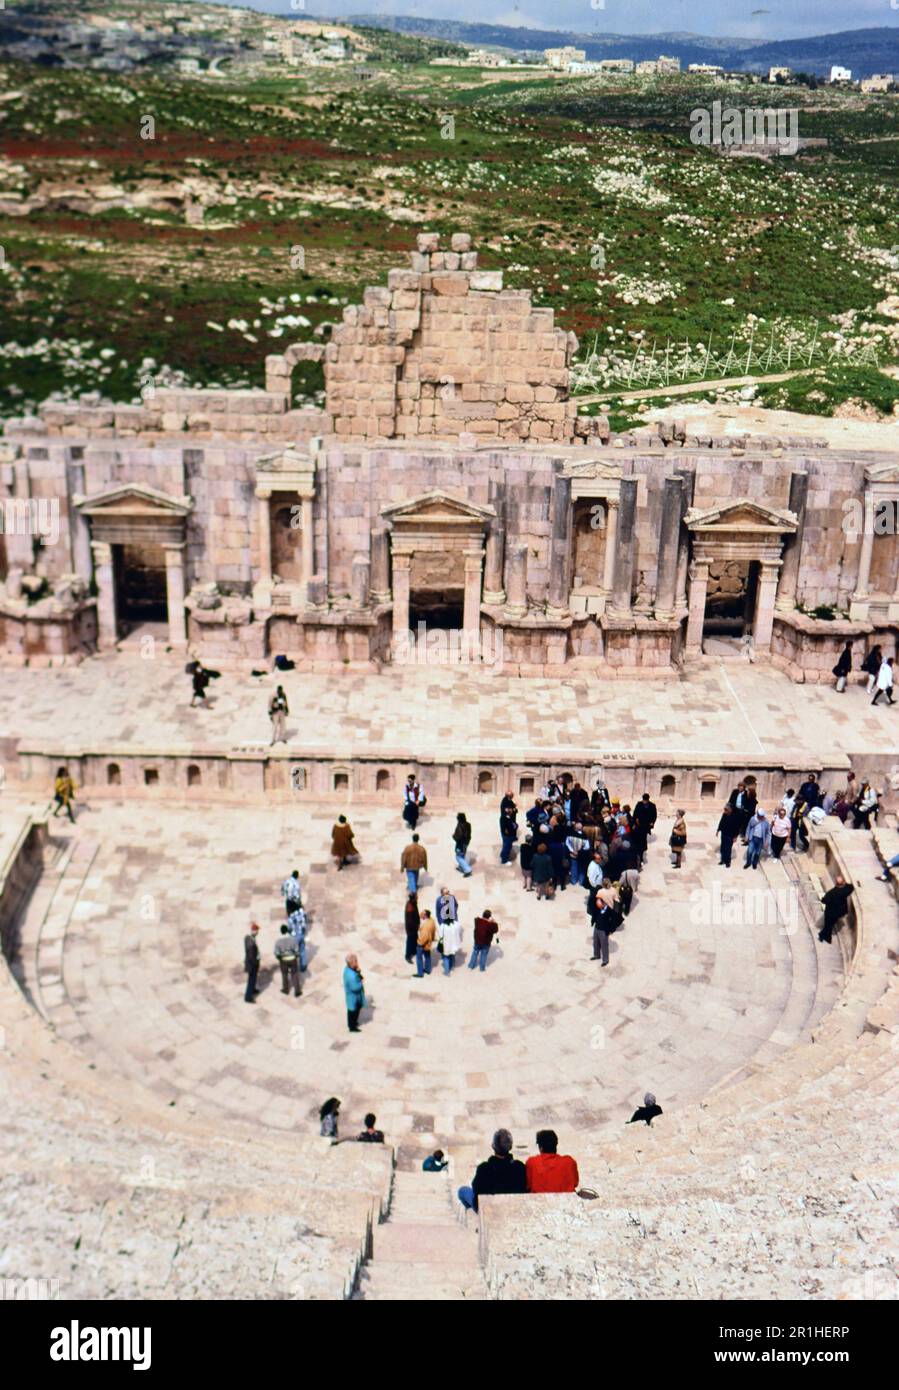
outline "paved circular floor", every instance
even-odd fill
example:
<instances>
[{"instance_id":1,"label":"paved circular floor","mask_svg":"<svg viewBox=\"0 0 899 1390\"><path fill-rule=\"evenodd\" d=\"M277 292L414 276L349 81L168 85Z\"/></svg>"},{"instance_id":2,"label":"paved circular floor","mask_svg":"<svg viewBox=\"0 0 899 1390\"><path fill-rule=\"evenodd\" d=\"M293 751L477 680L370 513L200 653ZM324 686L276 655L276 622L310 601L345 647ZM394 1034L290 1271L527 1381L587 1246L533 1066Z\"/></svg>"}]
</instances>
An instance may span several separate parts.
<instances>
[{"instance_id":1,"label":"paved circular floor","mask_svg":"<svg viewBox=\"0 0 899 1390\"><path fill-rule=\"evenodd\" d=\"M307 1130L321 1100L333 1092L343 1100L344 1132L352 1133L369 1107L393 1141L415 1133L422 1143L480 1140L500 1122L531 1130L543 1123L580 1131L616 1127L648 1088L669 1108L694 1100L765 1048L789 1046L837 991L832 959L817 955L804 925L784 931L783 913L758 910L769 876L717 868L711 820L694 815L684 869L672 870L667 852L668 820L659 822L633 913L612 941L609 968L592 961L583 890L570 888L550 903L523 892L518 865L499 866L495 809L472 811L475 876L464 881L453 865L450 812L427 815L418 827L431 859L419 900L430 908L443 881L458 895L465 936L456 972L416 979L404 958L402 849L410 837L398 813L372 807L348 808L363 860L338 874L328 855L334 810L178 808L105 802L83 809L74 832L60 821L50 822L61 852L25 922L21 968L25 984L56 1027L99 1066L132 1075L181 1107L212 1107L272 1126ZM308 973L300 1000L282 995L272 952L281 919L279 884L292 868L299 867L311 916ZM348 951L359 954L370 1001L357 1036L346 1031L341 975ZM474 915L489 905L501 927L485 974L463 968ZM243 1003L243 937L251 917L261 922L262 992L254 1007ZM734 894L730 909L722 912L721 884Z\"/></svg>"}]
</instances>

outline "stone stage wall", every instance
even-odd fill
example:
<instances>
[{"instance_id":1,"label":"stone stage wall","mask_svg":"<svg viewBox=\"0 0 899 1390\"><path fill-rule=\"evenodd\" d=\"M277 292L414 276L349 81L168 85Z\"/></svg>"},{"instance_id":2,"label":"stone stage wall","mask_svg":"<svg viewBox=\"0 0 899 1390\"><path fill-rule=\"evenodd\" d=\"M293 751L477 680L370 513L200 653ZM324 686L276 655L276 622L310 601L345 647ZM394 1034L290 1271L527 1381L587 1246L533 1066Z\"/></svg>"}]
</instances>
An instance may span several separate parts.
<instances>
[{"instance_id":1,"label":"stone stage wall","mask_svg":"<svg viewBox=\"0 0 899 1390\"><path fill-rule=\"evenodd\" d=\"M367 756L356 751L297 750L289 755L262 745L229 751L144 749L32 748L13 740L0 742L0 752L10 786L30 796L51 795L56 767L65 763L82 797L139 797L163 802L191 800L258 804L264 800L304 803L333 803L336 812L356 804L395 804L400 812L404 779L411 770L419 776L434 809L466 807L483 797L492 804L510 787L524 808L551 776L567 771L590 790L600 778L621 801L633 803L648 791L664 814L676 807L715 809L744 775L755 775L763 804L770 805L813 770L825 783L845 780L851 760L837 753L820 762L798 752L792 760L713 755L700 765L695 757L637 752L609 752L590 761L574 761L562 750L544 749L538 759L524 752L517 762L483 749L477 756L410 760L397 750Z\"/></svg>"},{"instance_id":2,"label":"stone stage wall","mask_svg":"<svg viewBox=\"0 0 899 1390\"><path fill-rule=\"evenodd\" d=\"M504 289L500 270L481 271L467 237L422 234L409 262L346 309L329 342L297 343L267 358L265 391L153 389L141 405L119 406L93 399L42 406L36 416L2 422L0 499L3 509L35 507L43 530L5 525L0 557L0 639L7 655L76 661L86 648L112 649L123 634L122 555L152 552L164 574L169 646L180 652L189 644L205 660L258 664L279 651L311 669L383 663L422 593L422 575L452 574L466 631L502 631L509 660L522 674L543 674L578 661L607 672L673 669L701 651L707 602L720 588L722 571L751 598L750 565L758 594L750 621L755 651L801 680L827 675L847 635L863 647L878 639L892 652L899 618L899 555L895 534L860 525L880 505L899 510L899 453L858 453L795 437L714 437L688 433L687 423L670 420L612 437L605 419L580 414L570 383L576 340L523 290ZM290 387L297 362L321 359L326 387L324 409L292 409ZM823 604L837 609L837 621L810 629L802 620Z\"/></svg>"}]
</instances>

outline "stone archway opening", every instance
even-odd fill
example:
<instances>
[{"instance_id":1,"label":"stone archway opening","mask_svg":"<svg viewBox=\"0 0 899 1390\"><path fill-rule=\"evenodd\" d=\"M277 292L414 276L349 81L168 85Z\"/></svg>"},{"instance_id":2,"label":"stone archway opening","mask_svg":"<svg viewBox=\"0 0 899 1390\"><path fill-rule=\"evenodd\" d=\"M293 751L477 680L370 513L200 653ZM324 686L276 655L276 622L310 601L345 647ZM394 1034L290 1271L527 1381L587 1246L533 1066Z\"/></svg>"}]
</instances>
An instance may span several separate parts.
<instances>
[{"instance_id":1,"label":"stone archway opening","mask_svg":"<svg viewBox=\"0 0 899 1390\"><path fill-rule=\"evenodd\" d=\"M479 506L436 490L407 502L382 508L382 514L390 526L392 621L394 650L405 649L410 631L415 641L421 623L425 629L465 633L468 651L480 652L480 630L486 531L497 516L493 507Z\"/></svg>"},{"instance_id":2,"label":"stone archway opening","mask_svg":"<svg viewBox=\"0 0 899 1390\"><path fill-rule=\"evenodd\" d=\"M704 612L703 633L703 649L708 650L708 638L717 639L717 647L729 641L737 643L752 632L759 584L760 566L758 561L747 559L719 558L711 561L709 568L709 581Z\"/></svg>"},{"instance_id":3,"label":"stone archway opening","mask_svg":"<svg viewBox=\"0 0 899 1390\"><path fill-rule=\"evenodd\" d=\"M799 521L793 512L771 508L746 497L734 502L710 508L690 508L684 519L691 538L691 549L688 617L685 650L688 656L707 653L725 658L733 647L739 653L750 640L754 651L762 654L770 650L778 582L783 559L783 536L796 533Z\"/></svg>"}]
</instances>

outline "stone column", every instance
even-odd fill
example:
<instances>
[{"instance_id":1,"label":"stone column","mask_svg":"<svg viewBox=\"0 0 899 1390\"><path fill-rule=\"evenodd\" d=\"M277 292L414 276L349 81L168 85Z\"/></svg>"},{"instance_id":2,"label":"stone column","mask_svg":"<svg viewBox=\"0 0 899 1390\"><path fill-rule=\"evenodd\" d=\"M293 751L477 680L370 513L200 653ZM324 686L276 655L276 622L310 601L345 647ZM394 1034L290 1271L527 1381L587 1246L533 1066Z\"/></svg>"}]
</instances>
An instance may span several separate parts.
<instances>
[{"instance_id":1,"label":"stone column","mask_svg":"<svg viewBox=\"0 0 899 1390\"><path fill-rule=\"evenodd\" d=\"M660 527L655 607L656 619L671 621L674 617L679 555L680 533L683 504L683 484L679 476L664 479L661 522Z\"/></svg>"},{"instance_id":2,"label":"stone column","mask_svg":"<svg viewBox=\"0 0 899 1390\"><path fill-rule=\"evenodd\" d=\"M756 652L764 652L770 650L779 573L780 563L763 561L759 578L753 627L753 647Z\"/></svg>"},{"instance_id":3,"label":"stone column","mask_svg":"<svg viewBox=\"0 0 899 1390\"><path fill-rule=\"evenodd\" d=\"M870 487L866 487L864 498L864 512L862 542L859 563L859 572L853 600L866 600L870 591L870 575L873 552L874 530L874 499Z\"/></svg>"},{"instance_id":4,"label":"stone column","mask_svg":"<svg viewBox=\"0 0 899 1390\"><path fill-rule=\"evenodd\" d=\"M552 525L549 554L549 577L547 597L547 612L560 616L568 612L571 580L571 480L557 474L554 479L552 506Z\"/></svg>"},{"instance_id":5,"label":"stone column","mask_svg":"<svg viewBox=\"0 0 899 1390\"><path fill-rule=\"evenodd\" d=\"M68 460L66 464L67 504L70 529L71 561L71 571L86 581L90 581L92 570L92 563L90 539L90 527L87 519L74 504L74 497L84 495L85 485L85 470L83 462Z\"/></svg>"},{"instance_id":6,"label":"stone column","mask_svg":"<svg viewBox=\"0 0 899 1390\"><path fill-rule=\"evenodd\" d=\"M385 527L379 527L371 533L371 584L372 600L377 604L389 603L391 597L390 584L390 531Z\"/></svg>"},{"instance_id":7,"label":"stone column","mask_svg":"<svg viewBox=\"0 0 899 1390\"><path fill-rule=\"evenodd\" d=\"M701 653L706 601L709 576L709 560L694 560L689 568L688 616L685 649L687 655L697 655Z\"/></svg>"},{"instance_id":8,"label":"stone column","mask_svg":"<svg viewBox=\"0 0 899 1390\"><path fill-rule=\"evenodd\" d=\"M313 500L311 496L303 496L301 500L302 574L304 584L308 585L313 576L314 570L314 535Z\"/></svg>"},{"instance_id":9,"label":"stone column","mask_svg":"<svg viewBox=\"0 0 899 1390\"><path fill-rule=\"evenodd\" d=\"M184 648L187 644L187 632L184 602L185 594L184 571L184 544L180 542L176 544L164 544L166 572L166 589L169 635L169 644L174 648Z\"/></svg>"},{"instance_id":10,"label":"stone column","mask_svg":"<svg viewBox=\"0 0 899 1390\"><path fill-rule=\"evenodd\" d=\"M103 651L114 647L118 639L115 586L113 566L112 548L109 543L98 541L91 541L91 548L93 553L94 575L98 591L97 608L98 632L98 647Z\"/></svg>"},{"instance_id":11,"label":"stone column","mask_svg":"<svg viewBox=\"0 0 899 1390\"><path fill-rule=\"evenodd\" d=\"M480 628L480 611L482 587L483 550L479 547L476 551L465 551L465 562L463 628L467 634L478 633Z\"/></svg>"},{"instance_id":12,"label":"stone column","mask_svg":"<svg viewBox=\"0 0 899 1390\"><path fill-rule=\"evenodd\" d=\"M528 545L518 544L507 550L505 576L506 600L506 611L511 616L524 616L527 611L527 575Z\"/></svg>"},{"instance_id":13,"label":"stone column","mask_svg":"<svg viewBox=\"0 0 899 1390\"><path fill-rule=\"evenodd\" d=\"M360 609L367 607L369 600L370 574L370 562L366 556L358 556L353 558L352 569L352 578L351 599L353 608Z\"/></svg>"},{"instance_id":14,"label":"stone column","mask_svg":"<svg viewBox=\"0 0 899 1390\"><path fill-rule=\"evenodd\" d=\"M492 605L502 605L505 601L505 592L503 586L503 569L505 549L505 524L498 515L492 522L487 538L483 586L483 598L485 603Z\"/></svg>"},{"instance_id":15,"label":"stone column","mask_svg":"<svg viewBox=\"0 0 899 1390\"><path fill-rule=\"evenodd\" d=\"M614 573L618 531L619 499L609 497L606 501L606 531L603 567L602 589L607 599L611 598L614 585Z\"/></svg>"},{"instance_id":16,"label":"stone column","mask_svg":"<svg viewBox=\"0 0 899 1390\"><path fill-rule=\"evenodd\" d=\"M270 506L271 490L257 487L255 494L259 502L259 582L266 584L272 584L271 534Z\"/></svg>"},{"instance_id":17,"label":"stone column","mask_svg":"<svg viewBox=\"0 0 899 1390\"><path fill-rule=\"evenodd\" d=\"M612 601L609 615L627 619L631 615L631 608L637 491L637 480L633 478L623 478L620 485L620 509Z\"/></svg>"},{"instance_id":18,"label":"stone column","mask_svg":"<svg viewBox=\"0 0 899 1390\"><path fill-rule=\"evenodd\" d=\"M409 626L409 620L411 568L411 555L394 553L392 558L393 578L392 590L393 598L392 627L394 640L406 643Z\"/></svg>"},{"instance_id":19,"label":"stone column","mask_svg":"<svg viewBox=\"0 0 899 1390\"><path fill-rule=\"evenodd\" d=\"M679 551L676 590L676 608L681 609L687 605L687 573L690 555L690 533L682 530ZM681 469L677 471L682 479L683 489L682 504L683 510L681 518L693 504L696 477L695 469Z\"/></svg>"},{"instance_id":20,"label":"stone column","mask_svg":"<svg viewBox=\"0 0 899 1390\"><path fill-rule=\"evenodd\" d=\"M798 524L796 533L785 538L782 551L783 559L776 599L776 610L781 611L789 611L795 608L799 574L802 539L806 509L809 478L806 472L793 472L791 476L789 498L789 510L797 516Z\"/></svg>"}]
</instances>

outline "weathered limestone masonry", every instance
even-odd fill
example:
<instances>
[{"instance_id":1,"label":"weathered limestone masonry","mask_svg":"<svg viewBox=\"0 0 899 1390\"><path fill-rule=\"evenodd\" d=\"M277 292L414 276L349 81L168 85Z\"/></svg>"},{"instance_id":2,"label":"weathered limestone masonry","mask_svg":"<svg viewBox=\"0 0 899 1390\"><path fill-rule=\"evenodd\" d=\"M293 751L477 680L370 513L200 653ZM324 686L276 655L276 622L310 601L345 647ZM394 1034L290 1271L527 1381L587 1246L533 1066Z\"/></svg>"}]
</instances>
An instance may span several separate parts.
<instances>
[{"instance_id":1,"label":"weathered limestone masonry","mask_svg":"<svg viewBox=\"0 0 899 1390\"><path fill-rule=\"evenodd\" d=\"M899 455L847 453L799 439L690 436L676 420L613 437L604 418L579 416L569 388L575 338L555 326L552 310L532 308L529 292L503 289L501 272L480 270L468 237L422 234L410 263L347 310L328 343L300 343L266 359L266 390L157 390L141 405L114 405L95 398L43 406L36 417L6 421L0 448L0 651L11 662L70 662L138 631L217 664L257 664L282 651L309 669L367 668L405 659L424 633L434 650L528 674L582 667L610 675L671 672L723 640L783 667L797 680L826 680L847 637L860 652L877 639L892 653L899 616L899 566L895 530L879 523L899 510ZM323 360L326 408L293 408L290 381L297 361Z\"/></svg>"}]
</instances>

